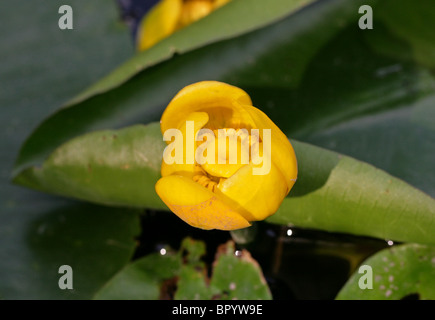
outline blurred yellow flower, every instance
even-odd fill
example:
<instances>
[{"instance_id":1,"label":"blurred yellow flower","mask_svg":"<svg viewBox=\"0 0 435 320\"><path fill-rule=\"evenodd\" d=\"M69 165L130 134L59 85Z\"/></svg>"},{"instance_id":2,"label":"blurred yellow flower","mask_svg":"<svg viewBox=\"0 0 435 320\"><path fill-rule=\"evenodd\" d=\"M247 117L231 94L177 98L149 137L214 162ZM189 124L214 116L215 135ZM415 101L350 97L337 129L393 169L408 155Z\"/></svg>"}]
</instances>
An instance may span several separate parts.
<instances>
[{"instance_id":1,"label":"blurred yellow flower","mask_svg":"<svg viewBox=\"0 0 435 320\"><path fill-rule=\"evenodd\" d=\"M231 0L160 0L141 21L138 28L137 39L137 49L140 51L145 50L177 30L186 26L197 20L201 19L216 9L230 1Z\"/></svg>"},{"instance_id":2,"label":"blurred yellow flower","mask_svg":"<svg viewBox=\"0 0 435 320\"><path fill-rule=\"evenodd\" d=\"M162 177L156 184L157 193L170 210L190 225L203 229L233 230L248 227L251 221L262 220L275 213L295 182L297 175L297 163L294 151L288 139L276 125L261 111L253 106L249 95L241 89L224 83L213 81L204 81L187 86L178 93L168 105L161 118L161 130L168 145L164 151L161 171Z\"/></svg>"}]
</instances>

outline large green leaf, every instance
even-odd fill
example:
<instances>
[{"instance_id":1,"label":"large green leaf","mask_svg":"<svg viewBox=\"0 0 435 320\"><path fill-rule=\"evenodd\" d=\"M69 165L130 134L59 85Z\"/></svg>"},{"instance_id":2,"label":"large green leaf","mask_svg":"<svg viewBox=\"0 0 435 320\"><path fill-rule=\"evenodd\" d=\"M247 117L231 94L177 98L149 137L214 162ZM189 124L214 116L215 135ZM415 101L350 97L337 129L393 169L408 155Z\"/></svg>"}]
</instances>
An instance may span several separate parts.
<instances>
[{"instance_id":1,"label":"large green leaf","mask_svg":"<svg viewBox=\"0 0 435 320\"><path fill-rule=\"evenodd\" d=\"M146 126L139 125L120 130L102 131L88 134L70 141L58 149L46 160L41 168L30 168L17 179L18 183L43 191L86 200L108 205L118 205L155 208L161 208L165 206L155 192L154 187L157 180L160 176L160 170L163 149L165 144L160 133L160 127L157 122Z\"/></svg>"},{"instance_id":2,"label":"large green leaf","mask_svg":"<svg viewBox=\"0 0 435 320\"><path fill-rule=\"evenodd\" d=\"M88 299L109 279L130 260L136 245L134 238L139 232L138 210L117 209L69 201L11 185L9 181L12 166L20 145L43 118L79 91L85 88L131 55L132 47L125 27L118 21L116 7L107 5L105 0L85 1L70 1L18 0L0 2L1 37L0 50L0 81L2 85L0 92L1 115L0 120L0 166L0 299ZM58 27L58 10L61 4L70 4L74 11L74 30L61 31ZM73 290L62 290L58 287L59 267L66 264L73 268Z\"/></svg>"},{"instance_id":3,"label":"large green leaf","mask_svg":"<svg viewBox=\"0 0 435 320\"><path fill-rule=\"evenodd\" d=\"M411 297L422 299L435 299L435 248L413 244L406 244L382 250L362 263L363 267L360 272L355 272L338 294L336 299L343 300L357 299L360 300L396 300ZM372 288L366 288L370 283L372 284ZM368 271L367 267L371 267L371 271ZM361 283L364 289L360 288Z\"/></svg>"},{"instance_id":4,"label":"large green leaf","mask_svg":"<svg viewBox=\"0 0 435 320\"><path fill-rule=\"evenodd\" d=\"M394 110L377 115L364 116L349 122L332 127L319 133L315 133L306 138L305 141L339 151L344 150L349 155L358 159L372 163L400 177L409 183L420 188L433 197L435 193L435 175L433 169L435 146L435 124L433 123L435 106L435 95L412 104L412 108L406 108L399 110Z\"/></svg>"},{"instance_id":5,"label":"large green leaf","mask_svg":"<svg viewBox=\"0 0 435 320\"><path fill-rule=\"evenodd\" d=\"M120 85L131 78L138 73L147 68L169 59L176 54L182 54L216 41L232 38L264 26L277 21L294 11L298 10L305 5L317 1L315 0L295 0L279 1L275 0L269 1L266 7L263 0L240 0L233 1L213 12L204 18L184 28L181 32L177 32L147 50L136 55L111 73L73 99L66 105L72 105L90 97L109 90Z\"/></svg>"},{"instance_id":6,"label":"large green leaf","mask_svg":"<svg viewBox=\"0 0 435 320\"><path fill-rule=\"evenodd\" d=\"M277 213L267 221L282 224L292 224L302 227L315 228L330 231L337 231L394 240L435 244L434 226L435 220L435 200L417 189L373 166L339 154L304 143L293 141L299 167L298 180L289 197L285 199ZM22 184L32 186L43 186L42 190L79 198L98 203L142 207L166 208L155 193L154 186L160 176L159 172L164 146L159 125L155 123L145 126L137 125L123 129L90 133L76 138L63 145L50 156L41 168L31 168L20 176Z\"/></svg>"},{"instance_id":7,"label":"large green leaf","mask_svg":"<svg viewBox=\"0 0 435 320\"><path fill-rule=\"evenodd\" d=\"M257 17L244 25L245 18L241 18L241 30L254 30L236 37L235 34L217 35L214 18L223 21L233 15L250 10L242 0L176 34L149 51L135 57L75 99L66 108L59 111L40 125L23 146L14 171L15 177L32 165L40 165L54 149L71 138L90 131L118 128L141 122L146 123L159 119L162 111L171 98L184 86L196 81L207 79L221 80L240 86L251 95L256 106L264 110L290 137L322 146L365 160L411 183L429 194L434 195L434 167L430 156L433 152L435 137L434 125L429 121L421 122L413 119L428 119L431 103L425 109L421 106L433 100L435 86L430 63L425 63L413 53L434 48L432 38L424 36L422 40L414 41L423 30L434 30L435 19L420 20L417 16L407 14L411 7L426 8L427 2L400 0L401 6L394 1L348 1L342 0L318 1L294 13L300 2L288 4L287 10L283 9L287 1L276 0L269 2L258 2L255 11L272 7L274 13L267 16L268 22ZM358 25L358 7L363 4L372 4L375 19L374 30L359 30ZM174 42L181 41L191 41L180 54L164 61L163 51ZM227 37L228 39L200 47L200 42L193 45L199 28L210 35L211 42ZM409 24L413 27L405 32L401 26ZM424 14L432 16L434 11L427 9ZM355 142L349 143L351 137Z\"/></svg>"},{"instance_id":8,"label":"large green leaf","mask_svg":"<svg viewBox=\"0 0 435 320\"><path fill-rule=\"evenodd\" d=\"M411 50L410 55L420 63L433 69L435 66L435 60L434 39L431 30L428 26L434 26L435 13L432 0L420 0L417 6L414 0L400 1L400 8L395 8L391 5L397 5L398 2L393 0L379 2L378 10L376 12L376 18L378 15L399 39L404 39L410 44ZM403 55L405 52L396 51L392 48L384 45L380 45L392 55Z\"/></svg>"},{"instance_id":9,"label":"large green leaf","mask_svg":"<svg viewBox=\"0 0 435 320\"><path fill-rule=\"evenodd\" d=\"M282 224L294 225L302 227L317 228L328 231L343 232L380 238L402 241L435 244L435 200L419 190L379 169L368 164L336 153L298 142L293 142L299 165L298 181L288 197L284 201L276 214L267 219L267 221Z\"/></svg>"}]
</instances>

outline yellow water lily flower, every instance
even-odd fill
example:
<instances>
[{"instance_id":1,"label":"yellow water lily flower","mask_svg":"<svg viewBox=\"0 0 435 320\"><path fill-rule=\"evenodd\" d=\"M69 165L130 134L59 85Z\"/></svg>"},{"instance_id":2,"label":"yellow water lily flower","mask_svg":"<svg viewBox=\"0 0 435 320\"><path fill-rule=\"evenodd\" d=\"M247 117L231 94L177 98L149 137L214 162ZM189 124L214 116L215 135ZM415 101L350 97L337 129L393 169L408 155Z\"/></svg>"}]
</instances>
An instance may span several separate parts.
<instances>
[{"instance_id":1,"label":"yellow water lily flower","mask_svg":"<svg viewBox=\"0 0 435 320\"><path fill-rule=\"evenodd\" d=\"M275 213L297 179L297 163L294 151L288 139L276 125L260 110L252 106L252 102L248 94L240 88L216 81L204 81L187 86L178 93L168 105L161 118L161 130L168 145L164 151L161 172L162 178L155 184L156 192L172 212L192 226L203 229L234 230L250 226L252 221L262 220Z\"/></svg>"},{"instance_id":2,"label":"yellow water lily flower","mask_svg":"<svg viewBox=\"0 0 435 320\"><path fill-rule=\"evenodd\" d=\"M231 0L162 0L156 4L142 20L138 28L137 39L137 49L141 51L146 49L173 33L177 30L186 26L197 20L201 19L216 9L230 1Z\"/></svg>"}]
</instances>

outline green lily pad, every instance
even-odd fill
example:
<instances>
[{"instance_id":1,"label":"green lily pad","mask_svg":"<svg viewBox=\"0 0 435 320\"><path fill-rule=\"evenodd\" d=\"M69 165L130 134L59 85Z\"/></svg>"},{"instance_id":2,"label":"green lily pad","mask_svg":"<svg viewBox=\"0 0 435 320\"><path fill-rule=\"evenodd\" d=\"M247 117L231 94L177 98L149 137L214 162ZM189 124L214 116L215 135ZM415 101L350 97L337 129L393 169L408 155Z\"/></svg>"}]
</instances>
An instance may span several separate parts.
<instances>
[{"instance_id":1,"label":"green lily pad","mask_svg":"<svg viewBox=\"0 0 435 320\"><path fill-rule=\"evenodd\" d=\"M229 242L218 249L218 256L213 268L213 275L211 281L211 286L220 290L223 294L220 298L229 300L256 299L262 299L267 300L272 298L270 291L264 278L261 273L261 268L247 250L243 250L235 252L233 242Z\"/></svg>"},{"instance_id":2,"label":"green lily pad","mask_svg":"<svg viewBox=\"0 0 435 320\"><path fill-rule=\"evenodd\" d=\"M382 250L362 263L360 267L361 272L355 272L336 297L340 300L358 299L365 300L396 300L411 297L422 299L435 299L435 248L431 247L413 244L406 244ZM368 267L372 271L366 271Z\"/></svg>"}]
</instances>

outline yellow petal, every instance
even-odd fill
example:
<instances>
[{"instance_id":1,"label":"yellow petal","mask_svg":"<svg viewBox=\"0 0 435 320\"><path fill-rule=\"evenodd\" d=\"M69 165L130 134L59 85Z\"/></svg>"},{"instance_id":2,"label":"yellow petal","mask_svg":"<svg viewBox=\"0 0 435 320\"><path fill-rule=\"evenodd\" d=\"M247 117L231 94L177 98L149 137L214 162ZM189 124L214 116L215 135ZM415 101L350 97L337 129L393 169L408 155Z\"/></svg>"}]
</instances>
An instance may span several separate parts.
<instances>
[{"instance_id":1,"label":"yellow petal","mask_svg":"<svg viewBox=\"0 0 435 320\"><path fill-rule=\"evenodd\" d=\"M219 177L228 178L235 174L239 169L245 165L246 164L212 164L206 163L202 165L202 167L207 173L213 176Z\"/></svg>"},{"instance_id":2,"label":"yellow petal","mask_svg":"<svg viewBox=\"0 0 435 320\"><path fill-rule=\"evenodd\" d=\"M218 184L218 191L215 193L221 193L236 203L242 208L250 213L251 217L244 216L250 220L262 220L275 213L284 199L288 192L286 181L276 166L272 163L270 172L265 175L253 175L252 169L256 166L252 164L243 167L232 176ZM242 209L236 208L240 211Z\"/></svg>"},{"instance_id":3,"label":"yellow petal","mask_svg":"<svg viewBox=\"0 0 435 320\"><path fill-rule=\"evenodd\" d=\"M173 33L176 29L181 13L183 0L162 0L152 8L146 16L142 20L138 28L137 39L137 49L140 51L144 50L152 46L159 41Z\"/></svg>"},{"instance_id":4,"label":"yellow petal","mask_svg":"<svg viewBox=\"0 0 435 320\"><path fill-rule=\"evenodd\" d=\"M208 15L213 9L213 5L211 1L203 0L191 0L184 3L179 23L179 27L183 27L188 25Z\"/></svg>"},{"instance_id":5,"label":"yellow petal","mask_svg":"<svg viewBox=\"0 0 435 320\"><path fill-rule=\"evenodd\" d=\"M214 144L215 148L215 158L213 163L205 162L207 163L202 164L202 168L209 174L216 177L220 177L227 178L231 177L234 173L249 162L249 154L246 155L246 160L244 164L241 158L242 148L242 144L241 139L236 136L236 142L237 144L235 149L233 144L231 147L230 143L225 135L217 137ZM226 152L222 153L219 152L219 145L221 144L226 147ZM230 152L234 158L233 159L233 163L230 163Z\"/></svg>"},{"instance_id":6,"label":"yellow petal","mask_svg":"<svg viewBox=\"0 0 435 320\"><path fill-rule=\"evenodd\" d=\"M222 6L231 1L232 0L215 0L213 5L214 7L214 9L216 9Z\"/></svg>"},{"instance_id":7,"label":"yellow petal","mask_svg":"<svg viewBox=\"0 0 435 320\"><path fill-rule=\"evenodd\" d=\"M188 86L184 88L174 97L165 110L161 119L161 126L162 132L170 128L179 128L180 122L184 122L185 120L183 115L198 111L208 112L210 120L221 119L225 122L219 127L231 127L225 126L226 122L237 122L252 127L254 123L250 115L241 105L251 105L252 103L248 94L241 89L221 82L213 81L203 81Z\"/></svg>"},{"instance_id":8,"label":"yellow petal","mask_svg":"<svg viewBox=\"0 0 435 320\"><path fill-rule=\"evenodd\" d=\"M195 163L188 163L187 158L194 159L195 155L195 151L197 146L195 142L195 138L199 130L208 122L209 118L207 113L203 112L191 112L186 118L185 116L185 121L180 123L180 125L177 129L181 131L183 139L183 163L179 164L174 163L172 164L167 164L164 159L162 160L161 173L163 177L176 173L182 174L186 176L192 176L195 170ZM186 134L186 121L193 121L194 123L193 132L194 130L194 137L191 143L193 148L188 154L188 148L186 148L186 138L190 138L188 134ZM170 142L166 142L169 144Z\"/></svg>"},{"instance_id":9,"label":"yellow petal","mask_svg":"<svg viewBox=\"0 0 435 320\"><path fill-rule=\"evenodd\" d=\"M209 230L209 229L232 230L248 227L250 224L244 217L223 202L217 195L188 178L182 176L172 175L160 179L157 183L155 188L157 193L164 203L168 206L170 210L187 223L194 227Z\"/></svg>"},{"instance_id":10,"label":"yellow petal","mask_svg":"<svg viewBox=\"0 0 435 320\"><path fill-rule=\"evenodd\" d=\"M271 148L272 152L271 157L272 161L283 175L288 186L288 191L292 188L297 178L297 160L292 146L286 135L274 124L267 115L260 110L250 105L245 105L244 107L251 116L255 123L257 128L260 128L260 136L262 139L262 129L271 129Z\"/></svg>"}]
</instances>

